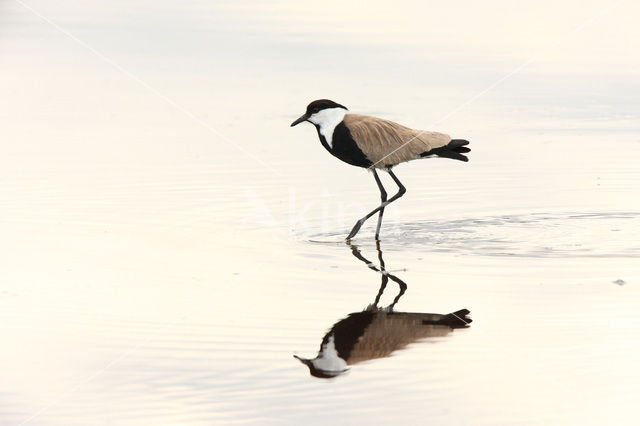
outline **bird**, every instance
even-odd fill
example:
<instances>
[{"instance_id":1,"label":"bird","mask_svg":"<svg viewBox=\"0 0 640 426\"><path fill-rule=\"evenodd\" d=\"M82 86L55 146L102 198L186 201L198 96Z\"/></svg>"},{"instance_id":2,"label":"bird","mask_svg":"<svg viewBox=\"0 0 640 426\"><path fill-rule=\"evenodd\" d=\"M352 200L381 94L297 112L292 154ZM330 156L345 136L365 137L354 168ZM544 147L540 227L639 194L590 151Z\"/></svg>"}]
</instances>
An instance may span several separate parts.
<instances>
[{"instance_id":1,"label":"bird","mask_svg":"<svg viewBox=\"0 0 640 426\"><path fill-rule=\"evenodd\" d=\"M393 352L402 349L411 343L421 339L445 336L455 329L468 327L473 320L467 316L471 313L468 309L462 309L445 315L441 314L410 312L397 312L393 309L405 292L407 287L406 283L386 270L379 241L377 241L376 247L380 264L379 268L363 256L357 246L349 244L352 253L356 258L381 275L381 284L374 302L361 311L348 314L347 317L337 322L325 335L315 358L309 359L294 355L294 357L307 366L311 375L320 378L333 378L348 371L348 366L369 360L391 356ZM389 279L399 284L400 291L391 304L386 307L377 307Z\"/></svg>"},{"instance_id":2,"label":"bird","mask_svg":"<svg viewBox=\"0 0 640 426\"><path fill-rule=\"evenodd\" d=\"M469 158L463 154L470 152L468 147L469 141L462 139L452 139L449 135L436 132L411 129L395 122L376 117L349 113L347 107L328 99L319 99L308 104L305 113L291 123L291 128L305 121L312 123L316 128L322 146L334 156L346 163L371 170L381 195L381 204L365 216L357 221L346 238L348 242L357 234L361 227L371 216L378 213L378 221L374 238L378 240L385 207L406 194L406 189L391 169L398 164L418 159L436 157L447 158L467 162ZM388 199L386 191L378 175L377 170L383 170L387 172L398 187L398 192Z\"/></svg>"},{"instance_id":3,"label":"bird","mask_svg":"<svg viewBox=\"0 0 640 426\"><path fill-rule=\"evenodd\" d=\"M412 343L422 339L447 336L454 328L467 328L472 321L468 316L469 310L463 309L447 314L420 313L387 311L379 308L369 308L361 312L352 313L332 326L323 339L316 357L311 359L294 355L294 357L307 366L311 375L320 378L333 378L348 371L348 366L374 359L388 357L394 352L403 348Z\"/></svg>"}]
</instances>

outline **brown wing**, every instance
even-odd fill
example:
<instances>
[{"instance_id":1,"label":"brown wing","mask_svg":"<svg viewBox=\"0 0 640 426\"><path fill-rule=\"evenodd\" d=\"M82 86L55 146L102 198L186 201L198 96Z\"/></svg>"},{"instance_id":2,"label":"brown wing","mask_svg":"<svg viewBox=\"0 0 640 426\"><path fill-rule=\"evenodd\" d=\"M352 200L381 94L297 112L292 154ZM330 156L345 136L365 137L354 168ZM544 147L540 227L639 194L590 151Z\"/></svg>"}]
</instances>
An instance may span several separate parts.
<instances>
[{"instance_id":1,"label":"brown wing","mask_svg":"<svg viewBox=\"0 0 640 426\"><path fill-rule=\"evenodd\" d=\"M415 313L398 313L388 314L384 312L379 312L355 345L350 354L347 364L352 365L363 361L390 356L392 352L402 349L409 344L421 339L445 336L451 332L453 328L443 325L423 324L423 320L441 319L444 315Z\"/></svg>"},{"instance_id":2,"label":"brown wing","mask_svg":"<svg viewBox=\"0 0 640 426\"><path fill-rule=\"evenodd\" d=\"M420 158L420 154L448 144L451 140L450 136L442 133L422 131L409 128L391 121L369 116L354 114L346 114L344 118L345 124L349 129L354 140L369 160L373 163L373 167L381 168Z\"/></svg>"}]
</instances>

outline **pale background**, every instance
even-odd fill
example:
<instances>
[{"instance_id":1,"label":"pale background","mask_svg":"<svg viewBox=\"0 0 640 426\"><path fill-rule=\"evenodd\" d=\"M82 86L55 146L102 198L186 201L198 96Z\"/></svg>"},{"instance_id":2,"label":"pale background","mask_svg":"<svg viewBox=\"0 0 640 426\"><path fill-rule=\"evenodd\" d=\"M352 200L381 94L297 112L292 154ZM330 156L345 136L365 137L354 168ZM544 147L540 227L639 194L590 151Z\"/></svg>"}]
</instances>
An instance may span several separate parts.
<instances>
[{"instance_id":1,"label":"pale background","mask_svg":"<svg viewBox=\"0 0 640 426\"><path fill-rule=\"evenodd\" d=\"M634 1L572 1L340 2L79 1L5 0L0 9L0 424L377 424L401 422L456 425L573 424L636 424L639 399L640 191L640 6ZM377 293L379 280L341 241L354 221L379 201L375 182L365 171L341 163L324 152L311 125L289 126L315 98L331 98L356 112L379 115L413 127L442 131L471 141L470 163L426 159L396 168L409 193L387 210L381 239L387 266L410 285L396 310L445 313L465 307L472 310L473 326L438 340L415 344L389 358L354 366L348 374L327 382L313 377L291 355L314 356L327 329L340 319L367 306ZM371 221L356 239L367 259L376 259Z\"/></svg>"}]
</instances>

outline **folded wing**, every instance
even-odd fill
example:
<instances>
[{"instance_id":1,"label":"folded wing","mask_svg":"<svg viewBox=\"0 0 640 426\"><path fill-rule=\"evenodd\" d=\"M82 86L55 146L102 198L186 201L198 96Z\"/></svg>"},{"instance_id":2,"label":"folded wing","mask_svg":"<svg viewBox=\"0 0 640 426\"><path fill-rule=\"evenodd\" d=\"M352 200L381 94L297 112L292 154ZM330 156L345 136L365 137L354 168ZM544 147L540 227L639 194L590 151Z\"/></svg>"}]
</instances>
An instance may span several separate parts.
<instances>
[{"instance_id":1,"label":"folded wing","mask_svg":"<svg viewBox=\"0 0 640 426\"><path fill-rule=\"evenodd\" d=\"M437 148L445 146L451 141L451 136L441 133L415 130L387 120L369 116L354 114L346 114L343 121L351 133L352 137L361 150L376 168L384 168L408 161L420 158L422 154Z\"/></svg>"}]
</instances>

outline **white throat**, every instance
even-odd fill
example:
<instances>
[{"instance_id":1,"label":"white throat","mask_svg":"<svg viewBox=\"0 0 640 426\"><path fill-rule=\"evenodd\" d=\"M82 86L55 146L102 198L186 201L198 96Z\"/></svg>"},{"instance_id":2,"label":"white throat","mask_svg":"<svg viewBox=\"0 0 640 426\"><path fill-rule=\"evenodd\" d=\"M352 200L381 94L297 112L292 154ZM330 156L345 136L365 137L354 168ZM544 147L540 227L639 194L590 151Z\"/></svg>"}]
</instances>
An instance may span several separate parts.
<instances>
[{"instance_id":1,"label":"white throat","mask_svg":"<svg viewBox=\"0 0 640 426\"><path fill-rule=\"evenodd\" d=\"M308 120L319 126L319 131L326 140L329 146L332 148L332 139L334 131L337 125L342 122L347 111L339 107L331 108L324 109L312 115Z\"/></svg>"},{"instance_id":2,"label":"white throat","mask_svg":"<svg viewBox=\"0 0 640 426\"><path fill-rule=\"evenodd\" d=\"M312 360L314 367L323 371L333 373L340 373L347 369L347 364L344 359L340 358L336 349L334 335L332 334L329 338L326 344L322 346L321 351L316 358Z\"/></svg>"}]
</instances>

